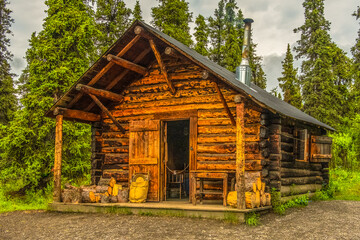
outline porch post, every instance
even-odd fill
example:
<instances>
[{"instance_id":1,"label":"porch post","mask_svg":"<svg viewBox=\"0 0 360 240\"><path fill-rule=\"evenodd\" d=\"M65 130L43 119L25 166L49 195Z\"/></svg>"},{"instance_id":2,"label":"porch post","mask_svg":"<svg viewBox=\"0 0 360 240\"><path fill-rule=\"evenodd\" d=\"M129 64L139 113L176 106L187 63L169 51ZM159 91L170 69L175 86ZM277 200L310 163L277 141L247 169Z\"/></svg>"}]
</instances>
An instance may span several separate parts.
<instances>
[{"instance_id":1,"label":"porch post","mask_svg":"<svg viewBox=\"0 0 360 240\"><path fill-rule=\"evenodd\" d=\"M55 150L54 171L54 180L53 197L53 201L56 202L60 202L61 200L61 171L62 151L62 135L63 119L63 115L58 110L54 110L54 115L56 115L56 119L55 140Z\"/></svg>"},{"instance_id":2,"label":"porch post","mask_svg":"<svg viewBox=\"0 0 360 240\"><path fill-rule=\"evenodd\" d=\"M240 95L236 95L234 100L236 104L236 180L237 202L237 208L241 209L245 209L245 142L244 119L244 98Z\"/></svg>"}]
</instances>

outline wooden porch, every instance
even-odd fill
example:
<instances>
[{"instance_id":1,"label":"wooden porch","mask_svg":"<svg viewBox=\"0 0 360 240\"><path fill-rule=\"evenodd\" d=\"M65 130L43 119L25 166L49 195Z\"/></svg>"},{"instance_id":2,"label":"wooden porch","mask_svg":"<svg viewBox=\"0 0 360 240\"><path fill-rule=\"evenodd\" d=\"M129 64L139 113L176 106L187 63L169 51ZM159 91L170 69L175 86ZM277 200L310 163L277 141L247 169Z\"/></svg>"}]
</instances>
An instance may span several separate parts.
<instances>
[{"instance_id":1,"label":"wooden porch","mask_svg":"<svg viewBox=\"0 0 360 240\"><path fill-rule=\"evenodd\" d=\"M166 216L189 217L209 218L222 220L231 217L232 219L236 217L241 222L245 222L245 215L252 212L265 213L271 209L271 206L267 206L253 209L240 209L229 207L225 207L221 205L221 202L208 202L204 204L193 205L187 201L177 201L172 201L155 202L137 203L81 203L77 204L69 203L56 202L49 204L49 210L63 212L75 212L98 213L107 213L130 214L136 214L154 216Z\"/></svg>"}]
</instances>

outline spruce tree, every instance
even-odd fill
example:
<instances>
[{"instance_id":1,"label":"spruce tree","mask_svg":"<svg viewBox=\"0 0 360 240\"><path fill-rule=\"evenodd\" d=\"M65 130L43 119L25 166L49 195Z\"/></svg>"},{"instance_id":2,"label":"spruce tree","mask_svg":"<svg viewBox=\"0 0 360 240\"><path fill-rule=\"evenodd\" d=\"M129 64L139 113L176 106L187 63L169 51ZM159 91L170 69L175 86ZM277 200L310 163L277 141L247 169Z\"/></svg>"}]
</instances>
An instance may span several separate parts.
<instances>
[{"instance_id":1,"label":"spruce tree","mask_svg":"<svg viewBox=\"0 0 360 240\"><path fill-rule=\"evenodd\" d=\"M262 62L263 58L262 57L257 55L256 52L256 48L257 44L254 44L252 38L253 37L250 37L249 56L249 64L252 71L252 83L253 83L263 89L265 89L267 85L267 81L265 72L263 70L262 66Z\"/></svg>"},{"instance_id":2,"label":"spruce tree","mask_svg":"<svg viewBox=\"0 0 360 240\"><path fill-rule=\"evenodd\" d=\"M43 24L43 30L37 34L32 34L30 41L30 46L26 54L27 66L21 79L23 96L21 100L23 109L17 111L16 116L7 129L7 135L0 139L0 151L1 155L0 170L0 183L6 183L7 191L33 190L46 188L51 179L51 170L54 160L54 142L55 120L44 117L45 113L84 72L88 68L91 57L95 51L93 39L98 33L94 20L89 14L89 9L82 1L76 0L47 0L46 4L48 8L46 17ZM62 173L63 179L71 179L82 178L89 173L90 165L90 129L88 125L64 121L63 134L63 162Z\"/></svg>"},{"instance_id":3,"label":"spruce tree","mask_svg":"<svg viewBox=\"0 0 360 240\"><path fill-rule=\"evenodd\" d=\"M324 4L323 0L305 0L303 6L305 9L305 23L294 31L301 34L300 40L298 40L295 49L297 53L296 59L302 58L304 60L302 63L300 80L303 96L303 110L319 120L334 126L340 123L342 116L349 111L349 97L348 88L351 81L349 67L350 69L350 62L345 53L333 43L328 32L330 29L330 22L325 19L324 14Z\"/></svg>"},{"instance_id":4,"label":"spruce tree","mask_svg":"<svg viewBox=\"0 0 360 240\"><path fill-rule=\"evenodd\" d=\"M209 17L208 19L209 23L209 27L210 43L211 44L210 51L210 59L221 66L225 66L224 59L224 48L226 36L225 12L225 0L220 0L218 4L218 8L214 10L214 17Z\"/></svg>"},{"instance_id":5,"label":"spruce tree","mask_svg":"<svg viewBox=\"0 0 360 240\"><path fill-rule=\"evenodd\" d=\"M195 31L194 35L196 40L196 43L194 47L195 51L196 51L202 55L204 56L208 56L209 52L208 51L208 31L209 31L204 17L200 14L199 14L195 22L196 26L195 27Z\"/></svg>"},{"instance_id":6,"label":"spruce tree","mask_svg":"<svg viewBox=\"0 0 360 240\"><path fill-rule=\"evenodd\" d=\"M134 5L134 10L132 11L133 19L134 20L138 20L143 21L142 15L142 11L138 0L137 0L135 6Z\"/></svg>"},{"instance_id":7,"label":"spruce tree","mask_svg":"<svg viewBox=\"0 0 360 240\"><path fill-rule=\"evenodd\" d=\"M100 52L98 53L100 54L104 52L125 32L131 23L130 14L131 16L131 9L127 8L123 0L96 0L96 6L97 6L95 15L97 26L99 30L102 34L98 37L97 42L97 46Z\"/></svg>"},{"instance_id":8,"label":"spruce tree","mask_svg":"<svg viewBox=\"0 0 360 240\"><path fill-rule=\"evenodd\" d=\"M285 58L282 62L282 77L278 78L280 88L281 88L284 95L284 101L300 109L302 105L301 100L301 96L299 82L297 76L297 69L294 68L293 63L294 59L290 49L290 44L288 44L286 53Z\"/></svg>"},{"instance_id":9,"label":"spruce tree","mask_svg":"<svg viewBox=\"0 0 360 240\"><path fill-rule=\"evenodd\" d=\"M11 14L11 10L7 8L8 0L0 0L0 104L0 124L8 124L10 120L11 120L16 109L16 99L13 80L13 74L11 74L11 70L9 62L12 60L12 55L8 49L10 45L10 40L8 36L12 33L10 29L13 20L10 15Z\"/></svg>"},{"instance_id":10,"label":"spruce tree","mask_svg":"<svg viewBox=\"0 0 360 240\"><path fill-rule=\"evenodd\" d=\"M225 6L225 23L226 29L224 51L224 66L230 71L235 72L237 67L240 65L242 53L243 35L243 15L240 9L236 15L236 11L238 8L236 4L235 0L229 0Z\"/></svg>"},{"instance_id":11,"label":"spruce tree","mask_svg":"<svg viewBox=\"0 0 360 240\"><path fill-rule=\"evenodd\" d=\"M152 7L152 16L153 20L151 22L155 28L172 37L186 45L191 46L193 42L191 38L190 31L189 23L192 22L192 12L189 12L189 3L184 0L158 0L160 4L156 7Z\"/></svg>"},{"instance_id":12,"label":"spruce tree","mask_svg":"<svg viewBox=\"0 0 360 240\"><path fill-rule=\"evenodd\" d=\"M352 70L354 81L354 83L351 90L352 100L353 106L355 113L360 113L360 28L358 31L358 37L357 37L355 45L351 48L351 52L353 57L353 66ZM357 11L355 11L352 15L356 17L356 21L360 19L360 7L357 7Z\"/></svg>"}]
</instances>

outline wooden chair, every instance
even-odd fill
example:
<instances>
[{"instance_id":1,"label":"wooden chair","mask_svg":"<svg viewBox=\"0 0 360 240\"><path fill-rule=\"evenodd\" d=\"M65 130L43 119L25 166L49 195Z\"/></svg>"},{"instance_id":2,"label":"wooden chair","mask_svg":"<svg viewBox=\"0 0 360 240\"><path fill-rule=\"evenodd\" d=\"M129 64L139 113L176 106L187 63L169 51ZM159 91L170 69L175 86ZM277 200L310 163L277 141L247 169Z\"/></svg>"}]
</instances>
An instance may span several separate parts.
<instances>
[{"instance_id":1,"label":"wooden chair","mask_svg":"<svg viewBox=\"0 0 360 240\"><path fill-rule=\"evenodd\" d=\"M172 171L168 171L168 181L169 185L174 184L178 184L179 186L179 190L180 198L181 200L182 195L184 180L185 172L184 170L176 171L178 170L174 170ZM186 193L185 191L185 195L186 197Z\"/></svg>"}]
</instances>

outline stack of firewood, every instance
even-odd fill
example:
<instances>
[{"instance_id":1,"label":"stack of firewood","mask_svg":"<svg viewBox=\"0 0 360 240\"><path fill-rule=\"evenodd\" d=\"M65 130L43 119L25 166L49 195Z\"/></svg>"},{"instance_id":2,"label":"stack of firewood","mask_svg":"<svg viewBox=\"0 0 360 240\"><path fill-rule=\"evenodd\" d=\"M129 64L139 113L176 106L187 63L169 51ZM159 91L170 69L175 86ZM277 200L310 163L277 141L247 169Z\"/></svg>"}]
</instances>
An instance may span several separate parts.
<instances>
[{"instance_id":1,"label":"stack of firewood","mask_svg":"<svg viewBox=\"0 0 360 240\"><path fill-rule=\"evenodd\" d=\"M265 183L261 181L261 178L258 178L254 184L253 182L253 191L251 192L246 192L245 194L245 198L246 208L250 209L255 208L272 205L271 204L271 197L270 193L265 193Z\"/></svg>"},{"instance_id":2,"label":"stack of firewood","mask_svg":"<svg viewBox=\"0 0 360 240\"><path fill-rule=\"evenodd\" d=\"M86 186L76 187L66 184L65 188L62 193L62 201L66 203L78 203L82 202L87 203L109 203L128 202L128 189L123 189L121 185L116 183L115 178L102 178L97 185Z\"/></svg>"}]
</instances>

